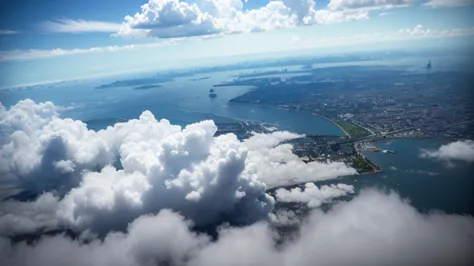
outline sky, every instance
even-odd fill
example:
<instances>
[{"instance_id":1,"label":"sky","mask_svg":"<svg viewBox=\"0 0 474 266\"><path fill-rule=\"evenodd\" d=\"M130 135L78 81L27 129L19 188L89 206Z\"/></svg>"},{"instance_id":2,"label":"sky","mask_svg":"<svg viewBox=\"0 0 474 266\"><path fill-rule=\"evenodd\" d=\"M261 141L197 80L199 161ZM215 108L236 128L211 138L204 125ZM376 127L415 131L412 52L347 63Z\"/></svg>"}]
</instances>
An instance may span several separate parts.
<instances>
[{"instance_id":1,"label":"sky","mask_svg":"<svg viewBox=\"0 0 474 266\"><path fill-rule=\"evenodd\" d=\"M355 47L367 50L377 47L404 48L416 42L431 44L435 38L440 43L462 43L471 41L474 34L473 0L283 0L279 1L257 0L100 0L26 0L8 1L2 0L0 12L0 72L3 76L0 87L4 87L104 75L117 73L171 68L199 64L199 59L249 55L257 53L274 52L283 53L305 49L345 51Z\"/></svg>"},{"instance_id":2,"label":"sky","mask_svg":"<svg viewBox=\"0 0 474 266\"><path fill-rule=\"evenodd\" d=\"M474 265L474 217L437 211L421 212L394 192L373 188L357 189L338 177L353 176L358 172L349 165L335 161L305 163L292 151L293 147L284 141L303 137L287 131L256 133L242 141L232 133L215 136L218 128L211 119L181 127L144 110L138 118L116 123L100 131L90 130L85 122L62 117L62 111L78 108L80 112L91 105L58 106L51 102L36 103L29 98L9 107L3 106L0 100L0 265L69 266L98 265L185 265L189 266L228 265L288 266L295 265ZM471 44L474 34L474 0L283 0L279 1L203 0L188 1L172 0L0 0L0 88L128 72L176 68L251 58L256 54L284 55L306 50L321 54L392 49ZM474 142L466 139L419 151L419 160L443 163L474 163ZM16 198L2 199L17 191L25 191ZM338 182L330 185L312 184L317 181ZM284 187L295 183L306 185L292 188ZM445 187L446 193L457 193L451 188ZM215 233L213 237L196 228Z\"/></svg>"}]
</instances>

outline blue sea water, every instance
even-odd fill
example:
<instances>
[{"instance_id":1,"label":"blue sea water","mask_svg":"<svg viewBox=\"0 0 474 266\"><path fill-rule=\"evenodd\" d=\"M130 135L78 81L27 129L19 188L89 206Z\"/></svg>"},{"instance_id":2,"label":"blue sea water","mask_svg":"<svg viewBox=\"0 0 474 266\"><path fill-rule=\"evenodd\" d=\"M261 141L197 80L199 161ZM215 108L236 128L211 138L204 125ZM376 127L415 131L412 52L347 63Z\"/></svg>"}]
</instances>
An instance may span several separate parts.
<instances>
[{"instance_id":1,"label":"blue sea water","mask_svg":"<svg viewBox=\"0 0 474 266\"><path fill-rule=\"evenodd\" d=\"M344 135L341 131L329 121L321 117L307 113L282 110L270 107L229 104L229 100L248 91L251 87L224 87L214 88L219 97L213 98L208 97L209 91L213 85L232 79L238 72L219 72L205 75L181 78L162 84L162 87L145 90L132 90L132 87L123 87L103 89L94 89L96 86L114 81L125 77L111 77L107 79L86 80L68 83L50 88L34 88L30 90L12 91L0 91L0 96L4 105L9 106L16 104L19 100L30 98L37 102L51 101L57 105L73 107L78 107L63 112L61 116L86 121L93 119L128 118L137 118L144 110L150 110L157 119L166 118L175 124L183 125L207 119L212 119L217 122L229 122L235 119L267 123L275 125L282 130L289 130L300 133L313 133L329 135ZM209 77L208 79L196 80L201 77Z\"/></svg>"},{"instance_id":2,"label":"blue sea water","mask_svg":"<svg viewBox=\"0 0 474 266\"><path fill-rule=\"evenodd\" d=\"M467 214L474 215L474 164L460 161L445 162L421 157L422 151L438 149L441 145L449 143L449 141L438 139L395 139L375 142L374 145L381 149L387 149L397 152L393 154L376 152L365 152L364 154L384 170L380 173L355 177L353 178L359 187L374 186L392 190L409 199L414 206L424 211L439 210L450 213Z\"/></svg>"},{"instance_id":3,"label":"blue sea water","mask_svg":"<svg viewBox=\"0 0 474 266\"><path fill-rule=\"evenodd\" d=\"M211 118L217 122L229 122L238 119L274 124L281 130L289 130L294 132L329 135L343 135L340 129L326 119L308 113L258 106L234 104L227 103L230 99L247 91L250 87L223 87L215 88L218 98L209 98L208 93L214 84L231 79L241 71L231 71L205 74L198 76L180 78L149 90L134 90L130 87L111 88L98 90L96 86L131 77L117 76L98 79L82 80L47 87L9 91L0 91L0 100L4 106L8 107L23 99L30 98L37 102L50 101L70 109L61 112L62 117L68 117L85 121L101 119L105 122L94 125L94 129L106 127L116 118L136 118L145 110L151 110L157 119L166 118L175 124L183 125ZM366 153L366 156L382 167L383 171L377 174L346 177L332 182L343 182L354 185L358 188L377 187L396 191L403 197L409 198L416 207L422 210L440 210L452 213L464 213L473 214L474 190L473 165L457 162L453 165L420 158L421 149L436 149L447 141L426 139L420 140L389 140L375 143L379 148L397 151L397 154L373 153ZM203 77L209 77L208 79L196 80ZM149 77L150 73L142 76ZM140 74L132 77L139 78Z\"/></svg>"}]
</instances>

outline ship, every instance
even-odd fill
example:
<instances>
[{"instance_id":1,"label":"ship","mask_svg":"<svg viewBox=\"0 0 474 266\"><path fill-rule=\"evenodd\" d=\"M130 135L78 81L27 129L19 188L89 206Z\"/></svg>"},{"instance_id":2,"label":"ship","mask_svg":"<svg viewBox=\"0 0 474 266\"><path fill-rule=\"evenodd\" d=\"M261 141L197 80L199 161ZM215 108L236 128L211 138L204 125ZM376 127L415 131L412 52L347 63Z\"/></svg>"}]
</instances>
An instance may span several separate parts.
<instances>
[{"instance_id":1,"label":"ship","mask_svg":"<svg viewBox=\"0 0 474 266\"><path fill-rule=\"evenodd\" d=\"M210 89L209 93L209 97L212 98L218 97L217 96L217 95L214 91L214 89Z\"/></svg>"},{"instance_id":2,"label":"ship","mask_svg":"<svg viewBox=\"0 0 474 266\"><path fill-rule=\"evenodd\" d=\"M427 63L426 69L431 69L432 68L432 64L430 59L428 65Z\"/></svg>"}]
</instances>

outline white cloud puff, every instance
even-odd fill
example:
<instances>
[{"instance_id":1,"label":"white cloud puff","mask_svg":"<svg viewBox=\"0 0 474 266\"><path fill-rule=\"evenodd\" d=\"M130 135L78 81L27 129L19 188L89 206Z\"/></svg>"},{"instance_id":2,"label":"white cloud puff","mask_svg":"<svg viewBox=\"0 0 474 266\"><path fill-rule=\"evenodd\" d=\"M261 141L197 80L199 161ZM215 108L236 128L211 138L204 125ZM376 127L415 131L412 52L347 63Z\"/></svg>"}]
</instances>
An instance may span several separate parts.
<instances>
[{"instance_id":1,"label":"white cloud puff","mask_svg":"<svg viewBox=\"0 0 474 266\"><path fill-rule=\"evenodd\" d=\"M254 32L285 28L290 28L302 25L310 25L320 23L328 23L363 19L367 19L367 12L344 11L323 9L315 10L315 0L281 0L271 1L267 4L259 8L247 10L243 10L243 4L241 0L202 0L192 4L178 0L150 0L141 7L141 11L133 16L126 16L121 28L117 35L122 36L148 36L162 38L172 38L205 35L220 33L231 33Z\"/></svg>"},{"instance_id":2,"label":"white cloud puff","mask_svg":"<svg viewBox=\"0 0 474 266\"><path fill-rule=\"evenodd\" d=\"M192 223L181 216L168 210L163 210L156 215L141 216L130 224L124 233L109 233L103 240L89 239L85 241L80 239L74 240L61 235L51 237L45 236L33 244L19 243L15 244L4 238L0 238L0 257L3 265L96 265L188 265L193 266L216 265L274 265L278 266L295 265L472 265L474 257L471 251L474 244L474 218L439 213L421 214L395 194L387 194L371 190L364 191L352 201L337 203L330 211L313 210L302 224L295 236L283 239L268 223L262 222L239 228L225 228L220 230L218 238L212 242L207 235L195 233L191 229Z\"/></svg>"},{"instance_id":3,"label":"white cloud puff","mask_svg":"<svg viewBox=\"0 0 474 266\"><path fill-rule=\"evenodd\" d=\"M2 107L0 114L0 125L2 132L2 148L0 152L0 173L3 183L12 183L31 192L39 193L50 190L35 202L5 202L15 207L3 212L0 222L6 228L14 228L10 234L62 227L71 228L77 231L89 230L103 234L113 230L123 230L129 222L146 213L156 213L165 208L180 212L200 227L222 221L240 224L248 224L263 218L272 210L274 199L264 192L269 187L316 180L328 179L357 173L343 163L304 163L291 152L291 145L277 145L284 140L300 136L289 132L274 132L270 134L257 134L241 142L233 133L214 137L218 127L211 121L204 121L181 128L164 119L157 121L151 112L145 110L139 118L123 123L119 123L100 131L88 130L84 123L70 119L61 119L53 103L36 104L30 100L24 100L8 110ZM49 220L39 219L32 210L43 202L49 206L53 204L51 198L55 202L55 213L48 213Z\"/></svg>"},{"instance_id":4,"label":"white cloud puff","mask_svg":"<svg viewBox=\"0 0 474 266\"><path fill-rule=\"evenodd\" d=\"M307 203L308 207L312 207L312 208L321 206L321 204L331 201L332 199L354 193L354 187L350 185L343 184L331 185L324 185L319 188L313 183L306 183L304 189L297 187L289 190L281 188L276 190L275 196L277 201L282 202L294 202Z\"/></svg>"},{"instance_id":5,"label":"white cloud puff","mask_svg":"<svg viewBox=\"0 0 474 266\"><path fill-rule=\"evenodd\" d=\"M468 162L470 163L474 162L474 141L470 140L466 140L464 141L458 141L443 145L437 150L425 150L421 152L421 157L426 158L431 158L440 160L449 161L455 160Z\"/></svg>"}]
</instances>

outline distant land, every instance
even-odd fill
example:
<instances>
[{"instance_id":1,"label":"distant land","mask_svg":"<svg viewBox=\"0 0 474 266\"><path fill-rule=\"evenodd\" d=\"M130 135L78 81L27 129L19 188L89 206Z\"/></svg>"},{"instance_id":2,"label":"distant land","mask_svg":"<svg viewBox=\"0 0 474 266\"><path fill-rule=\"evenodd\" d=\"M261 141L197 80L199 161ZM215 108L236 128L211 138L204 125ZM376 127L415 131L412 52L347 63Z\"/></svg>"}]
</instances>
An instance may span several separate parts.
<instances>
[{"instance_id":1,"label":"distant land","mask_svg":"<svg viewBox=\"0 0 474 266\"><path fill-rule=\"evenodd\" d=\"M150 78L135 79L125 80L121 80L106 84L105 84L95 87L95 89L104 89L121 87L138 86L133 89L150 89L148 88L141 88L139 87L146 86L150 86L151 84L156 85L156 83L160 83L170 81L173 79L167 78L152 77Z\"/></svg>"},{"instance_id":2,"label":"distant land","mask_svg":"<svg viewBox=\"0 0 474 266\"><path fill-rule=\"evenodd\" d=\"M159 85L160 84L151 84L149 85L144 85L138 86L133 88L133 90L146 90L155 88L159 88L163 86Z\"/></svg>"},{"instance_id":3,"label":"distant land","mask_svg":"<svg viewBox=\"0 0 474 266\"><path fill-rule=\"evenodd\" d=\"M205 80L210 78L210 76L206 76L208 77L203 77L199 78L189 79L189 81L194 81Z\"/></svg>"},{"instance_id":4,"label":"distant land","mask_svg":"<svg viewBox=\"0 0 474 266\"><path fill-rule=\"evenodd\" d=\"M242 75L232 80L214 85L215 87L234 86L251 86L255 88L230 100L231 103L249 104L267 106L298 111L304 111L325 116L331 120L340 122L339 126L346 126L345 130L355 137L366 136L369 131L379 135L384 135L389 132L399 132L391 137L413 138L418 137L461 139L472 139L474 135L474 100L470 84L472 80L471 73L462 71L440 71L436 72L420 71L410 71L378 66L359 66L355 65L321 68L308 70L308 75L283 78L275 76L268 77L265 72L251 74L252 78L242 78L250 75ZM424 65L419 65L422 70ZM285 73L284 69L279 73Z\"/></svg>"}]
</instances>

